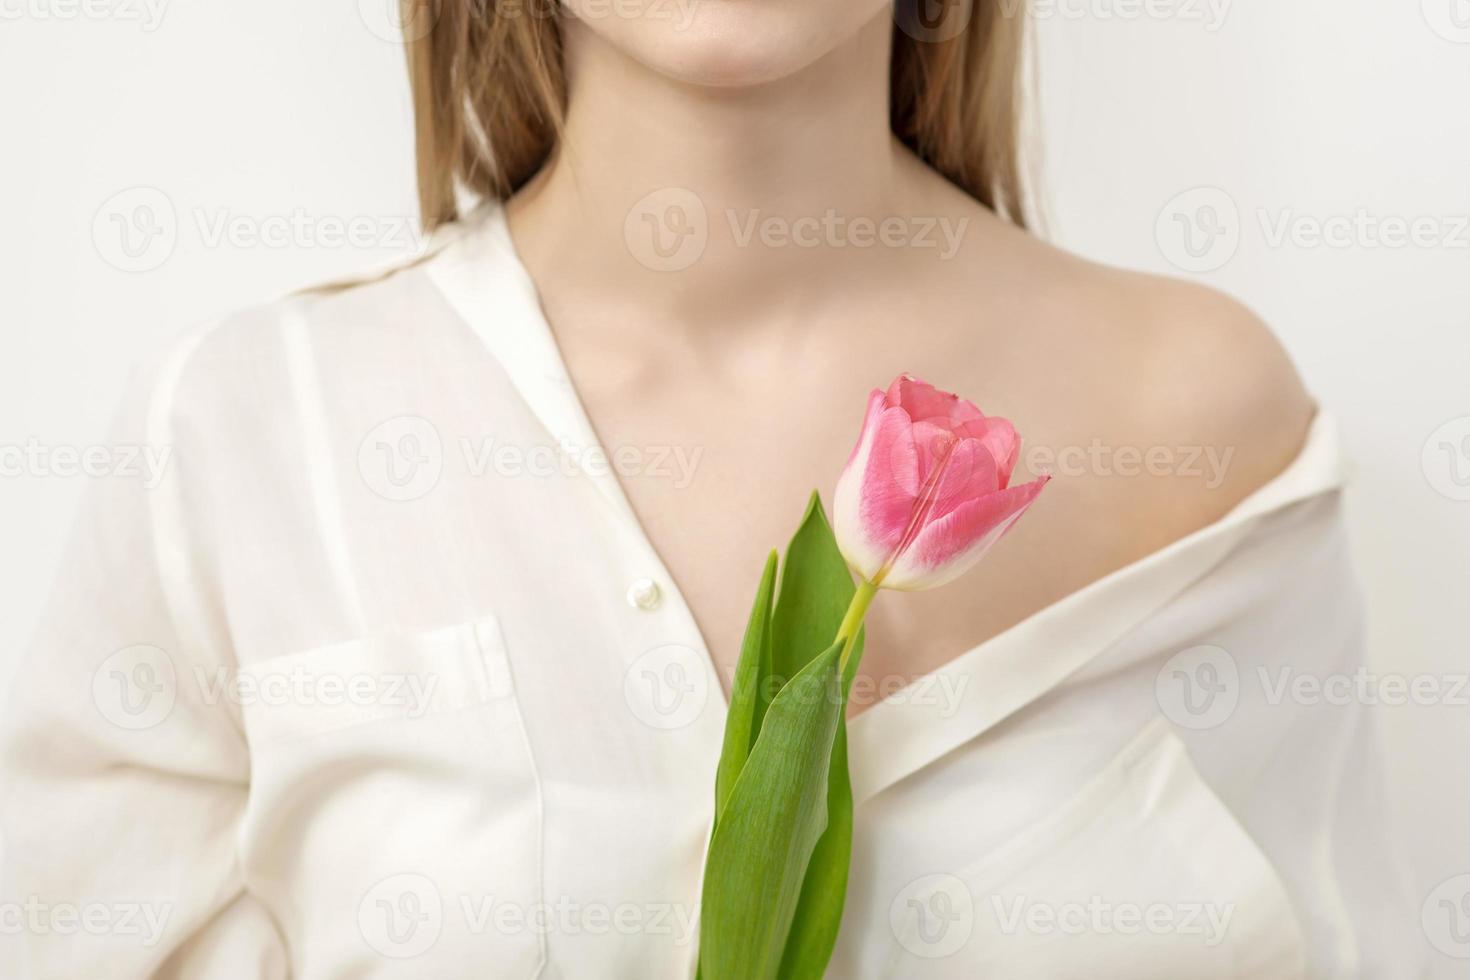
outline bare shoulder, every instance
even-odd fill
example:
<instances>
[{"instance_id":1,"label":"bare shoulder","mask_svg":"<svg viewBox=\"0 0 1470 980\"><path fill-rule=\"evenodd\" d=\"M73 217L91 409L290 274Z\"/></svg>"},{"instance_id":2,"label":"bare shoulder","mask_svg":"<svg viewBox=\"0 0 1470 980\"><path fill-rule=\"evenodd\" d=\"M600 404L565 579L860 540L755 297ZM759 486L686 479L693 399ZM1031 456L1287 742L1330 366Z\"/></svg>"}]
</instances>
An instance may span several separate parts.
<instances>
[{"instance_id":1,"label":"bare shoulder","mask_svg":"<svg viewBox=\"0 0 1470 980\"><path fill-rule=\"evenodd\" d=\"M992 333L985 349L1004 351L998 362L976 365L977 378L956 378L956 383L987 394L994 411L1012 417L1028 441L1028 469L1050 471L1057 479L1047 494L1054 521L1033 521L1035 535L1048 523L1071 540L1098 535L1098 566L1077 570L1078 581L1140 557L1216 520L1287 467L1301 450L1316 408L1283 346L1255 313L1223 293L1195 283L1108 267L1078 257L1029 234L996 222L976 238L963 262L971 282L967 301L987 319L977 327L972 316L966 329ZM1096 527L1097 513L1112 515L1112 527Z\"/></svg>"},{"instance_id":2,"label":"bare shoulder","mask_svg":"<svg viewBox=\"0 0 1470 980\"><path fill-rule=\"evenodd\" d=\"M895 636L930 635L934 652L925 670L1061 599L1219 520L1246 497L1281 473L1300 452L1315 408L1285 350L1257 315L1223 293L1191 283L1111 268L1089 262L985 215L975 215L970 236L940 286L920 291L923 314L936 332L889 352L891 361L912 364L916 373L975 398L985 411L1010 417L1024 438L1017 480L1048 471L1054 479L1004 544L957 584L977 601L956 602L946 589L911 597L903 612L871 619L871 649L884 650L883 628ZM893 662L893 670L915 669L911 656ZM875 673L890 666L872 653Z\"/></svg>"},{"instance_id":3,"label":"bare shoulder","mask_svg":"<svg viewBox=\"0 0 1470 980\"><path fill-rule=\"evenodd\" d=\"M1104 436L1150 445L1200 445L1234 449L1232 470L1223 489L1225 496L1242 496L1280 472L1298 454L1316 408L1283 345L1259 316L1238 300L1198 283L1110 267L1081 258L1025 232L1009 228L996 231L1005 260L1001 274L1012 286L1017 317L1065 387L1060 403ZM994 269L995 257L976 256Z\"/></svg>"},{"instance_id":4,"label":"bare shoulder","mask_svg":"<svg viewBox=\"0 0 1470 980\"><path fill-rule=\"evenodd\" d=\"M1222 499L1211 510L1234 504L1281 472L1298 455L1316 408L1281 342L1254 312L1232 297L1199 284L1094 266L1082 274L1097 315L1109 323L1101 329L1116 340L1116 351L1100 360L1118 375L1124 387L1116 401L1117 422L1151 446L1198 447L1228 461L1214 489Z\"/></svg>"}]
</instances>

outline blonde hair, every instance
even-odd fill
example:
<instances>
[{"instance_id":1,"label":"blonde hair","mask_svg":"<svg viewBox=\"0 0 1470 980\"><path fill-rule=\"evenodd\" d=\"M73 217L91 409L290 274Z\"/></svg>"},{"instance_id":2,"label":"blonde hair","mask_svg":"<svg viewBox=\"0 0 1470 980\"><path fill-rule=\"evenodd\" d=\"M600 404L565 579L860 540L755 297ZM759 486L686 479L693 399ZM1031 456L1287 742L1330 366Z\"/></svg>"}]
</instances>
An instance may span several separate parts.
<instances>
[{"instance_id":1,"label":"blonde hair","mask_svg":"<svg viewBox=\"0 0 1470 980\"><path fill-rule=\"evenodd\" d=\"M458 218L457 191L462 188L482 197L505 199L533 176L550 155L560 132L566 97L557 0L400 0L414 108L419 196L426 230ZM961 0L962 26L956 31L919 30L918 5L932 0L896 0L900 29L894 29L890 82L890 113L893 132L924 161L993 211L1025 228L1027 222L1020 148L1021 80L1025 27L1024 5L998 0Z\"/></svg>"}]
</instances>

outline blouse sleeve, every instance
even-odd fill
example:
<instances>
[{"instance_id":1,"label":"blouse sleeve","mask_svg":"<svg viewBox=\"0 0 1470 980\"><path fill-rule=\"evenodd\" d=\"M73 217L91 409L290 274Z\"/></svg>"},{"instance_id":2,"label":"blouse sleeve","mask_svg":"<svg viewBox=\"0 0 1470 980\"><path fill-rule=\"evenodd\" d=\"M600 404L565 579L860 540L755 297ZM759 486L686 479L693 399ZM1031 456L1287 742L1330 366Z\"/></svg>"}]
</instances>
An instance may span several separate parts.
<instances>
[{"instance_id":1,"label":"blouse sleeve","mask_svg":"<svg viewBox=\"0 0 1470 980\"><path fill-rule=\"evenodd\" d=\"M244 888L234 837L248 796L249 758L236 705L218 694L233 662L226 642L201 626L218 618L199 614L211 602L180 500L189 462L176 447L169 393L183 355L178 353L139 373L123 405L109 442L117 475L93 478L57 584L33 642L14 674L0 728L0 818L4 844L0 883L7 895L9 947L23 962L0 975L42 978L228 977L234 980L284 978L288 973L284 943L268 912Z\"/></svg>"}]
</instances>

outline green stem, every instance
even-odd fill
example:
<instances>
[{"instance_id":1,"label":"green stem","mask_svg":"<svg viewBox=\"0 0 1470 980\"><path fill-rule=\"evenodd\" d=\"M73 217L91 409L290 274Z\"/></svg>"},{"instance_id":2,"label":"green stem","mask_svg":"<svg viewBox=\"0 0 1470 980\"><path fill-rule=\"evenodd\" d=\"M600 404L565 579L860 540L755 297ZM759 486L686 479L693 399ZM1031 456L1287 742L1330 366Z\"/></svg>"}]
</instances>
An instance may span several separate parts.
<instances>
[{"instance_id":1,"label":"green stem","mask_svg":"<svg viewBox=\"0 0 1470 980\"><path fill-rule=\"evenodd\" d=\"M879 587L861 578L834 640L843 642L839 667L839 677L847 677L848 664L856 638L860 630L869 607Z\"/></svg>"}]
</instances>

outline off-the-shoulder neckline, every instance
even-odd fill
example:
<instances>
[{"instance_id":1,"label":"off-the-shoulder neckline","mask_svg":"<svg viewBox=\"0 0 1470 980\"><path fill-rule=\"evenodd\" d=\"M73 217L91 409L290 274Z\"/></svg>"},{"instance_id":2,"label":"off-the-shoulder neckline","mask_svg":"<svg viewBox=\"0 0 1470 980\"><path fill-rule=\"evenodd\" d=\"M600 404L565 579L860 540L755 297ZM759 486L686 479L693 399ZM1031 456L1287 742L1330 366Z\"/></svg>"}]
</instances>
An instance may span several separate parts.
<instances>
[{"instance_id":1,"label":"off-the-shoulder neckline","mask_svg":"<svg viewBox=\"0 0 1470 980\"><path fill-rule=\"evenodd\" d=\"M1334 418L1319 408L1300 451L1289 465L1217 520L1049 604L1018 623L959 654L911 684L975 682L971 690L984 691L966 711L943 717L923 707L924 700L897 694L849 720L853 788L857 800L866 799L978 735L1055 687L1218 563L1260 518L1340 487L1347 472ZM502 364L526 401L556 438L583 445L595 444L596 436L572 384L532 278L518 256L506 222L503 205L493 201L436 235L427 269L429 277ZM653 561L661 560L611 471L587 473L620 519L632 523ZM697 634L699 628L666 568L661 569L676 602Z\"/></svg>"}]
</instances>

